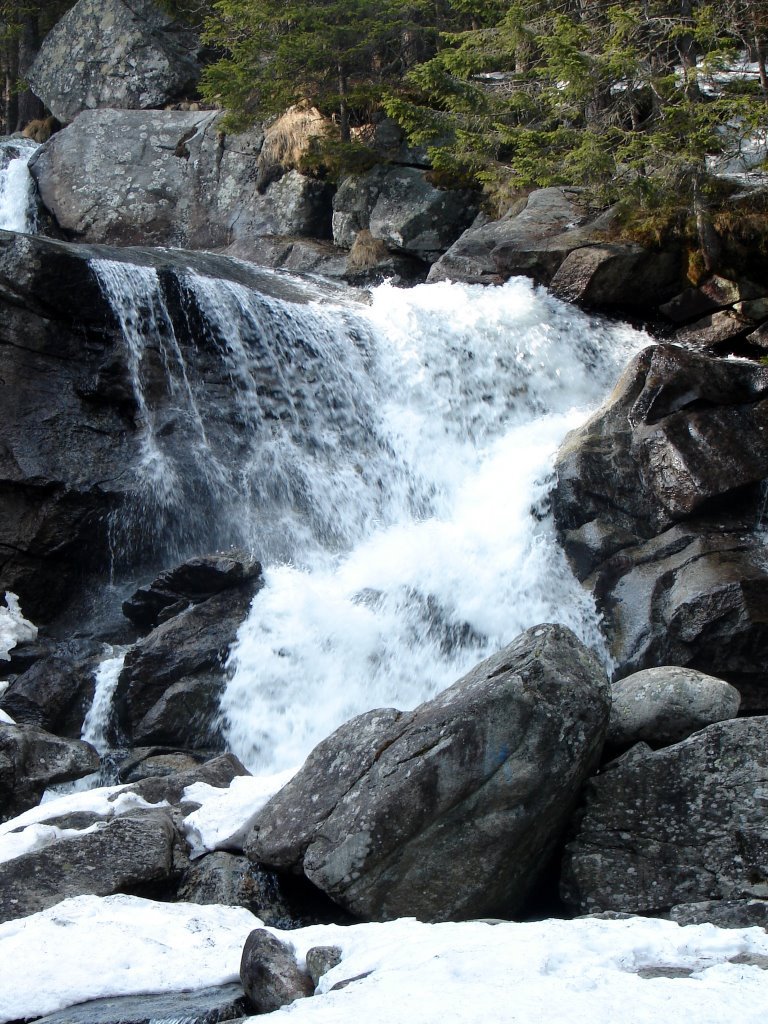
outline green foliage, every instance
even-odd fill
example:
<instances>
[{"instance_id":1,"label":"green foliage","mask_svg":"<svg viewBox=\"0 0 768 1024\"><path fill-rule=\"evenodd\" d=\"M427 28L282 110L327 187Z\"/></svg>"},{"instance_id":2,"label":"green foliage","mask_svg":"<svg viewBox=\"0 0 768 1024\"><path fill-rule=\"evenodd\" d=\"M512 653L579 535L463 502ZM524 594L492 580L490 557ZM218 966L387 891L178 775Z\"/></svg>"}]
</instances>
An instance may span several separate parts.
<instances>
[{"instance_id":1,"label":"green foliage","mask_svg":"<svg viewBox=\"0 0 768 1024\"><path fill-rule=\"evenodd\" d=\"M202 86L205 97L220 102L230 110L230 126L240 127L304 99L337 119L342 142L350 141L349 125L366 120L378 105L385 85L395 88L407 69L433 50L436 32L430 20L443 8L425 0L320 0L310 4L288 0L217 0L207 21L204 38L224 55L205 70Z\"/></svg>"},{"instance_id":2,"label":"green foliage","mask_svg":"<svg viewBox=\"0 0 768 1024\"><path fill-rule=\"evenodd\" d=\"M522 0L508 5L497 20L488 19L489 7L475 3L473 28L443 35L444 49L407 75L408 93L388 96L387 111L403 125L412 141L427 146L436 166L467 172L501 198L517 190L561 183L587 185L600 202L623 200L657 210L705 208L707 201L707 157L735 150L765 118L768 94L763 87L707 89L710 80L743 45L749 45L764 65L762 46L768 29L768 3L733 0L705 3L694 0L629 0L623 4L567 2L553 4Z\"/></svg>"}]
</instances>

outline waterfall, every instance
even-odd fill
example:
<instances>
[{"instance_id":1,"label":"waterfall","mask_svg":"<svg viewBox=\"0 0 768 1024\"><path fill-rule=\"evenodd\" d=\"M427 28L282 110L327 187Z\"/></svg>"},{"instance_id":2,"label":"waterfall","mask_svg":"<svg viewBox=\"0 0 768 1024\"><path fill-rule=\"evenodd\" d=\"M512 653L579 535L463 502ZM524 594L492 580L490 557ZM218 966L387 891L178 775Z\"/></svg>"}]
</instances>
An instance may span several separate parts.
<instances>
[{"instance_id":1,"label":"waterfall","mask_svg":"<svg viewBox=\"0 0 768 1024\"><path fill-rule=\"evenodd\" d=\"M0 229L33 234L36 230L37 215L34 182L27 166L29 159L38 146L34 141L23 138L11 138L0 141Z\"/></svg>"},{"instance_id":2,"label":"waterfall","mask_svg":"<svg viewBox=\"0 0 768 1024\"><path fill-rule=\"evenodd\" d=\"M331 555L321 547L266 569L266 588L257 596L230 657L231 679L220 704L229 745L253 770L276 771L301 762L311 748L350 716L379 705L408 709L435 694L524 629L544 621L562 621L605 656L593 603L575 580L557 544L547 506L554 454L563 437L600 401L631 353L650 339L628 328L595 321L519 279L496 289L440 283L407 291L381 286L366 317L372 347L359 388L374 391L373 408L380 447L391 453L398 472L368 474L367 486L389 493L386 515L371 517L359 539ZM358 452L338 451L339 473L361 462ZM326 494L330 512L337 506L333 487Z\"/></svg>"},{"instance_id":3,"label":"waterfall","mask_svg":"<svg viewBox=\"0 0 768 1024\"><path fill-rule=\"evenodd\" d=\"M103 659L95 670L95 687L93 701L84 721L81 732L81 739L91 744L101 756L106 755L110 749L107 737L112 711L112 700L123 665L127 648L110 648Z\"/></svg>"},{"instance_id":4,"label":"waterfall","mask_svg":"<svg viewBox=\"0 0 768 1024\"><path fill-rule=\"evenodd\" d=\"M443 283L403 290L381 285L369 305L328 301L289 302L185 269L169 273L94 260L94 268L124 334L142 447L139 471L147 504L140 509L149 529L165 536L166 557L245 545L264 561L266 585L256 598L231 653L221 715L230 748L253 770L276 772L299 763L314 745L350 716L376 706L414 707L530 626L547 621L562 621L605 656L593 602L575 580L556 542L547 506L554 454L563 437L601 400L631 353L649 341L647 335L589 317L520 279L492 288Z\"/></svg>"}]
</instances>

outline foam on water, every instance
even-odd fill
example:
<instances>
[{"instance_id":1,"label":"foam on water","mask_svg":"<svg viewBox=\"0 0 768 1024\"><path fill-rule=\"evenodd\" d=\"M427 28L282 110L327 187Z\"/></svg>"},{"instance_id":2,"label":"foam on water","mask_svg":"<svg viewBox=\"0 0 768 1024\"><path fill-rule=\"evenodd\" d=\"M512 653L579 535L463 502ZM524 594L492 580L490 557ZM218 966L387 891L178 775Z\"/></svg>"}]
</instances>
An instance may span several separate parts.
<instances>
[{"instance_id":1,"label":"foam on water","mask_svg":"<svg viewBox=\"0 0 768 1024\"><path fill-rule=\"evenodd\" d=\"M31 140L23 138L14 138L0 141L0 229L26 233L33 233L36 229L36 211L34 199L35 189L34 182L28 168L28 160L37 148L38 144Z\"/></svg>"},{"instance_id":2,"label":"foam on water","mask_svg":"<svg viewBox=\"0 0 768 1024\"><path fill-rule=\"evenodd\" d=\"M598 650L602 645L594 606L572 575L555 540L546 508L554 454L561 440L605 394L629 354L650 340L626 327L596 322L519 280L496 289L444 284L404 291L385 286L377 290L367 318L373 341L361 387L374 389L375 433L381 449L394 454L397 471L386 513L343 551L308 545L293 559L266 567L266 586L257 597L230 658L232 677L221 703L229 745L254 770L276 771L300 762L312 747L350 716L376 706L412 707L437 692L526 628L544 621L562 621ZM352 450L337 452L340 475L361 457ZM379 472L368 485L389 494L389 477ZM335 511L333 489L326 496Z\"/></svg>"}]
</instances>

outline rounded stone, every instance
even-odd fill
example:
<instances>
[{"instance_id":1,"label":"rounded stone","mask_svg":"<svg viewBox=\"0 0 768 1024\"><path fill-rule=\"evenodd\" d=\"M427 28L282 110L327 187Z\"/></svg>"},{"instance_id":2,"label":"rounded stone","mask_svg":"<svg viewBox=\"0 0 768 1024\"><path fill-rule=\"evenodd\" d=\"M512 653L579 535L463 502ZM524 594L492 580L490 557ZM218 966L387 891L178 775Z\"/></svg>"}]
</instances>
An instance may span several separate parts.
<instances>
[{"instance_id":1,"label":"rounded stone","mask_svg":"<svg viewBox=\"0 0 768 1024\"><path fill-rule=\"evenodd\" d=\"M663 666L637 672L613 684L612 689L613 700L607 742L611 747L627 747L642 740L655 748L672 744L711 724L737 717L740 704L740 692L727 682L695 670L674 666Z\"/></svg>"}]
</instances>

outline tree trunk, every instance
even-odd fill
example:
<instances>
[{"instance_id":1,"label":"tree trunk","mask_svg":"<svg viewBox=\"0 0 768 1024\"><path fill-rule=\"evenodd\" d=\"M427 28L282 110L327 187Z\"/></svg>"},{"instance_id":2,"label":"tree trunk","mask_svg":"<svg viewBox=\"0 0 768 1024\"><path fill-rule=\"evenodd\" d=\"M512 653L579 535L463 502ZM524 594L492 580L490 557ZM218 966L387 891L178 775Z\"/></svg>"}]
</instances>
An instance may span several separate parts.
<instances>
[{"instance_id":1,"label":"tree trunk","mask_svg":"<svg viewBox=\"0 0 768 1024\"><path fill-rule=\"evenodd\" d=\"M347 97L348 91L347 76L344 67L339 64L338 69L339 105L338 111L339 115L339 125L342 144L351 142L351 136L349 120L349 113L347 105Z\"/></svg>"},{"instance_id":2,"label":"tree trunk","mask_svg":"<svg viewBox=\"0 0 768 1024\"><path fill-rule=\"evenodd\" d=\"M23 14L20 24L20 32L18 44L18 77L23 80L27 74L39 50L40 40L37 11L27 10ZM21 130L30 120L45 117L45 106L29 89L25 89L19 93L15 130Z\"/></svg>"},{"instance_id":3,"label":"tree trunk","mask_svg":"<svg viewBox=\"0 0 768 1024\"><path fill-rule=\"evenodd\" d=\"M718 269L722 250L721 240L712 222L707 203L701 191L701 174L695 173L693 181L693 202L697 234L699 246L707 272L712 273Z\"/></svg>"}]
</instances>

